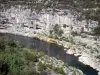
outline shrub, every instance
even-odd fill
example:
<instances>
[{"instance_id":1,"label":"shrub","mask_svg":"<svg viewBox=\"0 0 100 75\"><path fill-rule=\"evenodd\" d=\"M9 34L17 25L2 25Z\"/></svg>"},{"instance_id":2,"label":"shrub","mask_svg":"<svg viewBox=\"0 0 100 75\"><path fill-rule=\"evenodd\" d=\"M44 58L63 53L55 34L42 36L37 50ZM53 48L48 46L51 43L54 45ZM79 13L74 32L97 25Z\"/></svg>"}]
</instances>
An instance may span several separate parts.
<instances>
[{"instance_id":1,"label":"shrub","mask_svg":"<svg viewBox=\"0 0 100 75\"><path fill-rule=\"evenodd\" d=\"M47 69L46 65L40 62L39 61L38 67L39 65L38 69L40 72L45 71Z\"/></svg>"},{"instance_id":2,"label":"shrub","mask_svg":"<svg viewBox=\"0 0 100 75\"><path fill-rule=\"evenodd\" d=\"M68 26L65 24L63 24L63 28L66 28Z\"/></svg>"},{"instance_id":3,"label":"shrub","mask_svg":"<svg viewBox=\"0 0 100 75\"><path fill-rule=\"evenodd\" d=\"M54 71L61 74L66 75L66 74L63 69L64 68L55 68Z\"/></svg>"},{"instance_id":4,"label":"shrub","mask_svg":"<svg viewBox=\"0 0 100 75\"><path fill-rule=\"evenodd\" d=\"M9 71L9 66L5 61L1 60L0 61L0 75L7 75Z\"/></svg>"},{"instance_id":5,"label":"shrub","mask_svg":"<svg viewBox=\"0 0 100 75\"><path fill-rule=\"evenodd\" d=\"M1 40L0 42L0 49L3 50L5 49L5 45Z\"/></svg>"},{"instance_id":6,"label":"shrub","mask_svg":"<svg viewBox=\"0 0 100 75\"><path fill-rule=\"evenodd\" d=\"M70 33L74 36L78 36L80 35L76 32L74 31Z\"/></svg>"},{"instance_id":7,"label":"shrub","mask_svg":"<svg viewBox=\"0 0 100 75\"><path fill-rule=\"evenodd\" d=\"M75 42L73 38L72 37L68 38L63 37L62 40L66 41L67 42L71 42L69 43L75 44Z\"/></svg>"},{"instance_id":8,"label":"shrub","mask_svg":"<svg viewBox=\"0 0 100 75\"><path fill-rule=\"evenodd\" d=\"M57 36L62 36L63 32L63 31L58 24L56 24L53 29L55 34L59 35Z\"/></svg>"},{"instance_id":9,"label":"shrub","mask_svg":"<svg viewBox=\"0 0 100 75\"><path fill-rule=\"evenodd\" d=\"M27 60L29 61L38 62L38 56L31 54L27 52L25 54Z\"/></svg>"},{"instance_id":10,"label":"shrub","mask_svg":"<svg viewBox=\"0 0 100 75\"><path fill-rule=\"evenodd\" d=\"M95 27L94 30L95 35L96 35L100 36L100 27Z\"/></svg>"},{"instance_id":11,"label":"shrub","mask_svg":"<svg viewBox=\"0 0 100 75\"><path fill-rule=\"evenodd\" d=\"M99 59L100 59L100 55L99 55L97 56L95 57Z\"/></svg>"}]
</instances>

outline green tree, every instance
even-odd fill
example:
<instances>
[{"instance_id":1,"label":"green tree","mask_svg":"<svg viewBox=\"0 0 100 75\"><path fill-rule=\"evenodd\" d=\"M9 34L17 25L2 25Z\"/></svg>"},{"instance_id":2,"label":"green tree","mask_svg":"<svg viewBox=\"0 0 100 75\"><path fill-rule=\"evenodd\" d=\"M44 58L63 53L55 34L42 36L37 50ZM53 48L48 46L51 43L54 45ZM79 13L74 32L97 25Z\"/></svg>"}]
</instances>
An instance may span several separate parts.
<instances>
[{"instance_id":1,"label":"green tree","mask_svg":"<svg viewBox=\"0 0 100 75\"><path fill-rule=\"evenodd\" d=\"M53 29L55 34L59 35L57 36L62 36L63 32L63 31L59 25L57 24L56 24Z\"/></svg>"}]
</instances>

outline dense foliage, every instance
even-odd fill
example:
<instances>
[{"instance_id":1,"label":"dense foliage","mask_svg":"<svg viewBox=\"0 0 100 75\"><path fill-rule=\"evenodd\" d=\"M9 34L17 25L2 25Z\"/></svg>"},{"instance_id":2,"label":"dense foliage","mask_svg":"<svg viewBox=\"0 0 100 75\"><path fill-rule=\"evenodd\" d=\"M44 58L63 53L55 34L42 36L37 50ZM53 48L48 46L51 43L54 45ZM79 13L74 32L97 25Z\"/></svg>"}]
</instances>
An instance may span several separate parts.
<instances>
[{"instance_id":1,"label":"dense foliage","mask_svg":"<svg viewBox=\"0 0 100 75\"><path fill-rule=\"evenodd\" d=\"M4 37L0 36L0 75L44 75L41 73L36 71L35 65L36 67L36 62L38 62L38 58L44 55L43 54L43 53L40 52L40 53L33 49L32 50L30 49L25 49L21 47L23 47L21 43L20 45L20 43L9 38L4 36L2 36Z\"/></svg>"},{"instance_id":2,"label":"dense foliage","mask_svg":"<svg viewBox=\"0 0 100 75\"><path fill-rule=\"evenodd\" d=\"M30 70L32 70L29 63L28 64L29 61L25 58L28 58L29 57L26 51L22 49L21 43L20 45L19 42L15 42L15 41L10 39L6 37L1 37L0 35L0 51L1 49L0 54L0 60L3 61L3 62L0 63L0 64L2 68L3 67L5 66L1 65L1 63L2 65L4 61L6 63L9 65L8 70L9 72L6 74L5 72L6 72L5 68L3 72L1 70L1 74L3 75L7 75L8 74L9 75L27 75L33 71L30 72Z\"/></svg>"}]
</instances>

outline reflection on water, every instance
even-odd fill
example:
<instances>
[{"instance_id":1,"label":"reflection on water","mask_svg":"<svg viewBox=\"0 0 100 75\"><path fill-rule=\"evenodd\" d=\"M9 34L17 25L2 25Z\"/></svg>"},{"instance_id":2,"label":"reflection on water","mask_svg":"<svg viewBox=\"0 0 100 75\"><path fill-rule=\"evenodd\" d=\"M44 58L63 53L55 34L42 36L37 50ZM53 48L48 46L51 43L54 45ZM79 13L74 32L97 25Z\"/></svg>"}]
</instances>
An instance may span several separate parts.
<instances>
[{"instance_id":1,"label":"reflection on water","mask_svg":"<svg viewBox=\"0 0 100 75\"><path fill-rule=\"evenodd\" d=\"M90 67L86 65L85 65L78 61L78 57L77 57L73 55L66 54L66 52L64 52L64 50L63 46L60 46L55 44L51 44L44 41L39 40L39 39L27 37L22 36L18 35L10 34L5 34L15 40L23 42L25 47L28 48L34 48L38 50L38 51L42 51L46 54L52 57L56 57L58 59L63 60L63 61L68 63L70 66L74 66L74 67L78 68L83 71L84 74L89 75L98 75L97 72L97 71Z\"/></svg>"}]
</instances>

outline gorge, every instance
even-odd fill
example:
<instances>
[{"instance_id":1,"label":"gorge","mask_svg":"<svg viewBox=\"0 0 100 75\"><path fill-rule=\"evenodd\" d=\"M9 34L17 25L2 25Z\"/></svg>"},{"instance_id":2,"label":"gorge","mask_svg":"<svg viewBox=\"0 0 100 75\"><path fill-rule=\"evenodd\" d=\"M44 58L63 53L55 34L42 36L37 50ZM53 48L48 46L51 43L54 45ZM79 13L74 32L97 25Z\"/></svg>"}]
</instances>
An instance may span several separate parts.
<instances>
[{"instance_id":1,"label":"gorge","mask_svg":"<svg viewBox=\"0 0 100 75\"><path fill-rule=\"evenodd\" d=\"M65 57L62 52L63 52L67 55L68 54L74 55L79 58L74 60L79 60L83 64L91 66L93 69L97 70L98 71L93 71L94 72L93 75L96 75L99 70L98 75L100 72L100 40L99 33L100 35L99 28L99 19L97 15L94 14L99 14L99 8L95 7L95 8L91 6L91 9L88 4L86 9L84 6L84 5L91 1L90 5L92 3L94 3L90 0L88 0L85 4L83 0L83 7L81 4L81 1L75 0L70 1L68 0L61 0L63 1L57 0L40 0L34 1L36 0L28 1L23 1L25 0L19 1L20 0L14 1L11 0L7 1L3 1L1 0L0 7L0 32L3 33L9 33L6 35L11 35L12 38L16 40L17 39L19 41L25 40L22 42L26 43L28 42L30 43L25 46L29 48L34 46L37 42L33 43L35 44L31 43L32 40L26 38L30 37L34 37L47 42L47 44L41 45L44 43L42 41L38 42L39 46L37 45L36 44L36 48L40 48L38 50L45 50L47 51L43 51L47 53L47 55L53 56L59 58L61 57L62 60L66 61L68 60L70 64L70 60ZM64 48L61 53L60 56L54 56L57 52L58 51L54 52L48 48L52 48L48 43L52 42L54 46L55 43ZM25 36L22 40L19 35ZM55 50L59 50L58 52L60 52L60 51L59 48L55 49L54 47ZM72 55L71 60L74 59L73 57ZM87 11L88 15L83 13L86 13ZM89 72L90 74L91 75L92 73ZM94 7L96 3L95 2ZM46 49L43 48L46 47ZM41 42L42 44L39 43ZM96 1L98 0L94 0ZM89 10L89 14L88 12Z\"/></svg>"}]
</instances>

